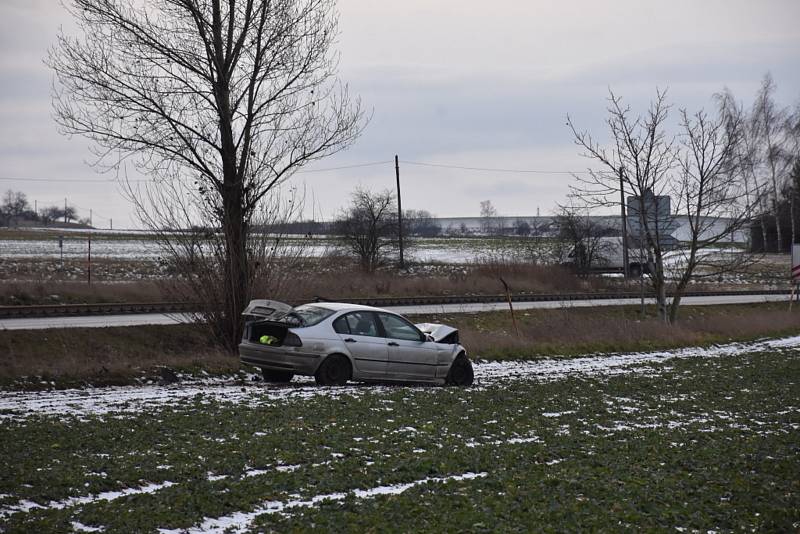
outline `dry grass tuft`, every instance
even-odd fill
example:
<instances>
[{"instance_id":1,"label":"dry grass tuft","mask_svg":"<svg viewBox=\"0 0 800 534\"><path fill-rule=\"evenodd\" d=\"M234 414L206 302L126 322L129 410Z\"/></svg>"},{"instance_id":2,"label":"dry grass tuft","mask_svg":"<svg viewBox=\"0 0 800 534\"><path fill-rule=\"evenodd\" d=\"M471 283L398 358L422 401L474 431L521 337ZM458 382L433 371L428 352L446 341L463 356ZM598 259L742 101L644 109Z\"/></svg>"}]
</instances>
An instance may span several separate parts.
<instances>
[{"instance_id":1,"label":"dry grass tuft","mask_svg":"<svg viewBox=\"0 0 800 534\"><path fill-rule=\"evenodd\" d=\"M204 369L210 372L227 372L239 369L238 358L220 349L200 327L189 325L154 326L0 331L0 383L10 383L23 377L39 377L44 381L54 380L60 385L75 385L86 381L96 385L127 384L138 378L158 376L158 368L165 366L178 369Z\"/></svg>"}]
</instances>

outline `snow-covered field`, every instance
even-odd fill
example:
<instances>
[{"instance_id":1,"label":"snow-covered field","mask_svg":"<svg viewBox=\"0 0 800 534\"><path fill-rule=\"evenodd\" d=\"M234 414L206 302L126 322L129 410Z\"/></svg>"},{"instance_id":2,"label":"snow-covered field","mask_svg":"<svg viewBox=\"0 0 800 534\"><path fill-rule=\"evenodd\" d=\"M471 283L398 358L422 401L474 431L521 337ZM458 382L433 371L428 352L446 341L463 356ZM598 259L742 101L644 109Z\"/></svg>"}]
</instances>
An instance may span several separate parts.
<instances>
[{"instance_id":1,"label":"snow-covered field","mask_svg":"<svg viewBox=\"0 0 800 534\"><path fill-rule=\"evenodd\" d=\"M128 414L175 405L183 401L228 402L255 407L293 400L323 397L334 399L346 396L388 393L396 390L395 386L381 386L361 384L337 388L317 387L311 377L296 377L289 386L280 386L258 382L242 383L231 379L217 378L202 380L189 380L169 386L152 385L78 389L45 392L0 392L0 419L13 419L44 415L63 415L83 417L110 414ZM734 343L703 348L699 347L665 351L590 356L579 358L474 363L475 388L495 387L511 381L552 381L574 376L611 376L620 374L652 372L651 365L675 359L698 358L718 358L746 352L758 352L780 348L800 348L800 336L785 338L749 343ZM419 391L436 392L436 387L418 387Z\"/></svg>"},{"instance_id":2,"label":"snow-covered field","mask_svg":"<svg viewBox=\"0 0 800 534\"><path fill-rule=\"evenodd\" d=\"M0 391L0 418L4 429L0 451L0 531L32 531L205 533L319 530L380 531L521 531L533 525L570 530L613 530L622 521L635 530L721 530L785 530L798 521L795 490L796 439L800 434L797 366L800 336L670 351L588 355L581 358L475 364L476 384L473 388L409 387L359 385L323 389L302 378L285 387L231 379L184 380L177 384L25 393ZM637 511L658 487L659 499L642 516Z\"/></svg>"},{"instance_id":3,"label":"snow-covered field","mask_svg":"<svg viewBox=\"0 0 800 534\"><path fill-rule=\"evenodd\" d=\"M0 256L9 259L28 259L39 258L60 259L62 251L65 259L86 259L89 252L88 240L72 237L63 240L63 250L59 248L57 238L22 240L0 240ZM410 252L417 261L426 262L457 263L471 262L481 257L499 252L481 247L478 241L467 242L468 247L463 240L453 240L451 245L440 239L435 240L417 239L417 246ZM144 239L107 239L97 236L92 239L91 253L94 258L147 261L160 259L164 255L163 250L157 243ZM331 243L317 244L302 244L303 254L309 257L320 257L331 250ZM503 253L509 253L509 249Z\"/></svg>"}]
</instances>

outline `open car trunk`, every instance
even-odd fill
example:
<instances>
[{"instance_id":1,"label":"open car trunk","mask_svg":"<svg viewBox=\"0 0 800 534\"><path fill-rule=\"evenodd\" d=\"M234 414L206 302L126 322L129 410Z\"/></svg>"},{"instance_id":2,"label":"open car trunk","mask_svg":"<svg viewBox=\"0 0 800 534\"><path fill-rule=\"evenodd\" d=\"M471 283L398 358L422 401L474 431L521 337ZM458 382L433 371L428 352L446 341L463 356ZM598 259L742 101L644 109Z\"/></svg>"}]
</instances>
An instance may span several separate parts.
<instances>
[{"instance_id":1,"label":"open car trunk","mask_svg":"<svg viewBox=\"0 0 800 534\"><path fill-rule=\"evenodd\" d=\"M277 347L282 346L286 337L288 330L288 325L269 321L249 322L245 329L244 338L253 343Z\"/></svg>"},{"instance_id":2,"label":"open car trunk","mask_svg":"<svg viewBox=\"0 0 800 534\"><path fill-rule=\"evenodd\" d=\"M266 300L252 300L242 314L246 319L243 339L255 343L270 346L282 346L292 321L290 315L293 309L290 305L278 301Z\"/></svg>"}]
</instances>

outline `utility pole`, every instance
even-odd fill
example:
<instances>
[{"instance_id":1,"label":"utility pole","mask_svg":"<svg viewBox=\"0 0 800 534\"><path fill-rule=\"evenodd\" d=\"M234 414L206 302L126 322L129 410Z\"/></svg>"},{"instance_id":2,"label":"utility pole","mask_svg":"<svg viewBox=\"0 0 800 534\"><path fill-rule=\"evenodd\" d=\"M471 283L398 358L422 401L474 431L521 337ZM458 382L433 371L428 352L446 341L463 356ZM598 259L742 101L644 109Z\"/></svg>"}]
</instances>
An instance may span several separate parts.
<instances>
[{"instance_id":1,"label":"utility pole","mask_svg":"<svg viewBox=\"0 0 800 534\"><path fill-rule=\"evenodd\" d=\"M90 227L93 226L93 211L91 208L90 210L89 225Z\"/></svg>"},{"instance_id":2,"label":"utility pole","mask_svg":"<svg viewBox=\"0 0 800 534\"><path fill-rule=\"evenodd\" d=\"M626 211L624 189L624 170L621 165L619 169L620 185L621 211L622 245L623 243L623 266L624 278L628 280L629 274L629 263L627 225Z\"/></svg>"},{"instance_id":3,"label":"utility pole","mask_svg":"<svg viewBox=\"0 0 800 534\"><path fill-rule=\"evenodd\" d=\"M67 200L65 197L64 202L64 222L66 225L67 221Z\"/></svg>"},{"instance_id":4,"label":"utility pole","mask_svg":"<svg viewBox=\"0 0 800 534\"><path fill-rule=\"evenodd\" d=\"M34 212L38 217L38 200L34 200Z\"/></svg>"},{"instance_id":5,"label":"utility pole","mask_svg":"<svg viewBox=\"0 0 800 534\"><path fill-rule=\"evenodd\" d=\"M110 229L113 230L113 218L111 219L109 219Z\"/></svg>"},{"instance_id":6,"label":"utility pole","mask_svg":"<svg viewBox=\"0 0 800 534\"><path fill-rule=\"evenodd\" d=\"M399 242L400 268L404 270L403 234L402 206L401 203L400 176L399 169L399 158L396 154L395 157L396 183L397 185L397 198L398 204Z\"/></svg>"},{"instance_id":7,"label":"utility pole","mask_svg":"<svg viewBox=\"0 0 800 534\"><path fill-rule=\"evenodd\" d=\"M88 260L87 275L87 279L88 285L91 285L91 234L89 234L88 237Z\"/></svg>"}]
</instances>

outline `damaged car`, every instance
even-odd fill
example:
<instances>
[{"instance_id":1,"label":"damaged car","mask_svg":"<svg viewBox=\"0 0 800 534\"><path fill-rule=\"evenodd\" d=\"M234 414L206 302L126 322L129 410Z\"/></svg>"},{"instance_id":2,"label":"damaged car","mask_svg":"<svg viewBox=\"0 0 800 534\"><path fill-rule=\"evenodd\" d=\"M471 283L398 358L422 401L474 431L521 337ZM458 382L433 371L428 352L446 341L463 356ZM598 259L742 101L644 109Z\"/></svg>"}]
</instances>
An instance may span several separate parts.
<instances>
[{"instance_id":1,"label":"damaged car","mask_svg":"<svg viewBox=\"0 0 800 534\"><path fill-rule=\"evenodd\" d=\"M468 386L473 383L473 368L464 348L460 345L457 329L441 324L414 324L404 317L388 310L355 304L327 302L305 304L297 307L271 300L252 300L243 313L246 322L239 350L241 362L260 368L266 382L288 383L295 375L314 376L318 385L345 385L348 381L422 383L445 385Z\"/></svg>"}]
</instances>

